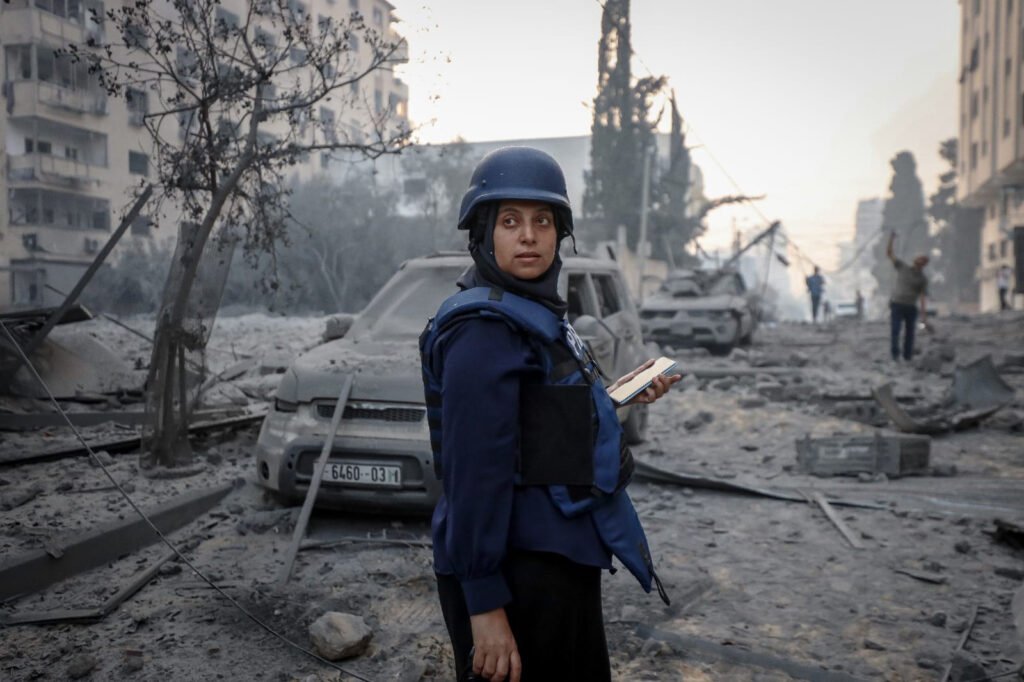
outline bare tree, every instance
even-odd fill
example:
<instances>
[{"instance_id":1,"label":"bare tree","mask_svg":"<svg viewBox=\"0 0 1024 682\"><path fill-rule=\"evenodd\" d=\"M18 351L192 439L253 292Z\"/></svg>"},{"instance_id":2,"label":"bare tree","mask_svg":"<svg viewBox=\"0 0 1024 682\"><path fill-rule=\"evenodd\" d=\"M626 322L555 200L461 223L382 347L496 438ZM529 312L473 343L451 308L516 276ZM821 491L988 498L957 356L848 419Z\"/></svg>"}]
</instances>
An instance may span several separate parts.
<instances>
[{"instance_id":1,"label":"bare tree","mask_svg":"<svg viewBox=\"0 0 1024 682\"><path fill-rule=\"evenodd\" d=\"M143 119L153 143L157 181L157 222L168 213L180 219L179 247L165 290L156 329L148 389L155 420L150 462L170 466L192 459L187 437L188 399L184 378L184 353L204 347L209 325L188 320L190 300L203 257L213 242L239 240L247 254L271 253L284 234L290 199L285 176L315 153L375 157L400 150L409 137L405 126L392 124L391 112L379 106L368 112L365 129L354 129L346 112L361 105L360 82L403 58L403 40L391 40L366 24L357 11L342 20L320 17L314 22L304 4L296 0L255 0L240 4L244 13L234 13L218 0L139 0L92 17L106 28L106 37L68 48L73 57L86 63L109 94L126 99L129 110Z\"/></svg>"}]
</instances>

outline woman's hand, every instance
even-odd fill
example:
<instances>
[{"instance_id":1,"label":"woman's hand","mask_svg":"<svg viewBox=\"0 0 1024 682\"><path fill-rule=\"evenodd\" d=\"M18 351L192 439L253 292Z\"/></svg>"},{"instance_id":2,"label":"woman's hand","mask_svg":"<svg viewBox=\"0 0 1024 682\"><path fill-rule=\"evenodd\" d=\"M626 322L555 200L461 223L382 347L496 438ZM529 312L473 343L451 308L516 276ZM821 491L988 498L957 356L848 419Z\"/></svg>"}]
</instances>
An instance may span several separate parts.
<instances>
[{"instance_id":1,"label":"woman's hand","mask_svg":"<svg viewBox=\"0 0 1024 682\"><path fill-rule=\"evenodd\" d=\"M655 376L650 386L624 405L643 404L651 404L660 398L668 391L670 387L682 378L682 374L670 375L672 376L659 375ZM610 393L620 386L628 382L640 373L653 365L656 359L651 358L634 370L619 379L606 389Z\"/></svg>"},{"instance_id":2,"label":"woman's hand","mask_svg":"<svg viewBox=\"0 0 1024 682\"><path fill-rule=\"evenodd\" d=\"M492 682L519 682L521 675L521 662L513 635L503 607L470 617L473 640L475 650L472 665L473 672Z\"/></svg>"}]
</instances>

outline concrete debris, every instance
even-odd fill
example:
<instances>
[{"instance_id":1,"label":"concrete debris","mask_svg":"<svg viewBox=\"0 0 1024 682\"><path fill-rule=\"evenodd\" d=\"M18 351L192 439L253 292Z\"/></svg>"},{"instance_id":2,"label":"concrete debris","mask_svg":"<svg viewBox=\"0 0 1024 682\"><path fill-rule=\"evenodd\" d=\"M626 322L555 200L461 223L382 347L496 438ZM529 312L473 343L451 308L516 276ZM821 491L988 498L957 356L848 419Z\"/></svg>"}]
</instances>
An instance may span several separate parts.
<instances>
[{"instance_id":1,"label":"concrete debris","mask_svg":"<svg viewBox=\"0 0 1024 682\"><path fill-rule=\"evenodd\" d=\"M30 502L43 492L43 486L39 484L34 484L0 497L0 510L7 511L14 509Z\"/></svg>"},{"instance_id":2,"label":"concrete debris","mask_svg":"<svg viewBox=\"0 0 1024 682\"><path fill-rule=\"evenodd\" d=\"M318 653L325 658L333 661L351 658L363 654L374 633L361 617L352 614L336 612L327 612L318 618L309 628L310 637Z\"/></svg>"},{"instance_id":3,"label":"concrete debris","mask_svg":"<svg viewBox=\"0 0 1024 682\"><path fill-rule=\"evenodd\" d=\"M78 532L63 547L63 556L57 561L44 549L34 550L17 557L11 557L0 563L0 599L6 599L14 596L33 593L49 585L90 569L107 563L158 540L151 527L134 514L126 520L108 524L92 530ZM186 493L147 511L147 515L161 532L167 533L192 521L212 508L233 489L234 485L229 484Z\"/></svg>"},{"instance_id":4,"label":"concrete debris","mask_svg":"<svg viewBox=\"0 0 1024 682\"><path fill-rule=\"evenodd\" d=\"M991 361L991 357L986 355L975 362L956 369L952 387L952 404L944 408L937 406L922 408L921 412L929 415L926 419L920 420L910 415L895 400L891 383L884 384L873 390L875 398L899 430L909 433L926 434L938 434L972 428L1014 400L1014 391L1000 377Z\"/></svg>"},{"instance_id":5,"label":"concrete debris","mask_svg":"<svg viewBox=\"0 0 1024 682\"><path fill-rule=\"evenodd\" d=\"M984 668L976 657L967 652L962 651L958 651L953 654L947 679L951 682L975 682L979 680L983 680L990 679Z\"/></svg>"},{"instance_id":6,"label":"concrete debris","mask_svg":"<svg viewBox=\"0 0 1024 682\"><path fill-rule=\"evenodd\" d=\"M714 416L712 413L705 411L701 411L690 417L683 422L684 427L689 431L693 431L699 429L705 425L714 422Z\"/></svg>"},{"instance_id":7,"label":"concrete debris","mask_svg":"<svg viewBox=\"0 0 1024 682\"><path fill-rule=\"evenodd\" d=\"M95 657L89 654L79 654L72 659L69 663L67 671L68 676L72 679L80 679L90 674L97 666L99 662Z\"/></svg>"},{"instance_id":8,"label":"concrete debris","mask_svg":"<svg viewBox=\"0 0 1024 682\"><path fill-rule=\"evenodd\" d=\"M86 331L69 327L61 327L53 331L31 357L33 364L56 398L64 400L71 400L91 394L114 394L126 390L135 391L141 389L146 373L137 370L108 346ZM46 399L47 395L28 368L22 366L14 375L8 389L10 394L39 399Z\"/></svg>"},{"instance_id":9,"label":"concrete debris","mask_svg":"<svg viewBox=\"0 0 1024 682\"><path fill-rule=\"evenodd\" d=\"M930 439L922 436L885 435L876 431L873 436L834 436L814 439L809 435L796 441L796 460L800 471L818 476L857 476L862 473L874 475L880 473L890 477L925 474L929 469Z\"/></svg>"}]
</instances>

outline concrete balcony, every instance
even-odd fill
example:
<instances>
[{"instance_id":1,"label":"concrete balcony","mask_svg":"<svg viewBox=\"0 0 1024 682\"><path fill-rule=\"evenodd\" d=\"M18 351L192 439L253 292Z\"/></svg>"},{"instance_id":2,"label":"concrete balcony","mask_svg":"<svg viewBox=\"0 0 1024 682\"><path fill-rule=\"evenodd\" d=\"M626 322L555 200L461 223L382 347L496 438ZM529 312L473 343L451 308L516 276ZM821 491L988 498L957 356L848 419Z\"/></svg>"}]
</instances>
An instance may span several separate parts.
<instances>
[{"instance_id":1,"label":"concrete balcony","mask_svg":"<svg viewBox=\"0 0 1024 682\"><path fill-rule=\"evenodd\" d=\"M392 64L404 64L409 62L409 53L408 42L404 40L402 36L393 31L389 31L388 36L388 42L398 43L397 47L394 53L388 61Z\"/></svg>"},{"instance_id":2,"label":"concrete balcony","mask_svg":"<svg viewBox=\"0 0 1024 682\"><path fill-rule=\"evenodd\" d=\"M58 44L83 43L90 37L99 39L102 35L101 28L91 25L86 26L77 18L64 18L34 7L16 9L4 9L3 19L0 23L0 44L11 44L37 42L47 39Z\"/></svg>"},{"instance_id":3,"label":"concrete balcony","mask_svg":"<svg viewBox=\"0 0 1024 682\"><path fill-rule=\"evenodd\" d=\"M7 156L7 178L11 184L26 183L38 183L50 186L79 189L88 189L98 187L107 168L84 163L80 161L43 154L27 154L18 156Z\"/></svg>"},{"instance_id":4,"label":"concrete balcony","mask_svg":"<svg viewBox=\"0 0 1024 682\"><path fill-rule=\"evenodd\" d=\"M32 81L16 81L11 83L8 96L13 98L13 103L8 103L9 116L13 118L40 116L66 121L78 120L83 116L105 116L107 112L107 97L104 92L97 90L75 90L51 83Z\"/></svg>"}]
</instances>

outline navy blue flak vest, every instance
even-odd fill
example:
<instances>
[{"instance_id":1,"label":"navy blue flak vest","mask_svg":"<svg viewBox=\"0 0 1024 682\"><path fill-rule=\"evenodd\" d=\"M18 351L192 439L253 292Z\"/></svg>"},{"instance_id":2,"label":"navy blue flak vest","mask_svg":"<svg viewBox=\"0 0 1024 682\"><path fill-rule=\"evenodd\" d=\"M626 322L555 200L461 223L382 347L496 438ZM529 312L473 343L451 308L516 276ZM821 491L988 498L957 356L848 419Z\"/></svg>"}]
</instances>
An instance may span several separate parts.
<instances>
[{"instance_id":1,"label":"navy blue flak vest","mask_svg":"<svg viewBox=\"0 0 1024 682\"><path fill-rule=\"evenodd\" d=\"M589 513L606 548L637 578L646 593L655 585L663 602L671 603L654 569L647 538L625 488L633 473L633 461L616 414L616 408L600 380L598 365L570 324L540 304L496 288L478 287L459 292L445 300L420 337L422 371L435 473L441 479L442 389L439 372L432 365L435 344L464 320L481 317L502 320L526 338L542 361L546 375L544 383L521 386L520 421L520 450L515 484L546 486L552 500L567 518Z\"/></svg>"}]
</instances>

